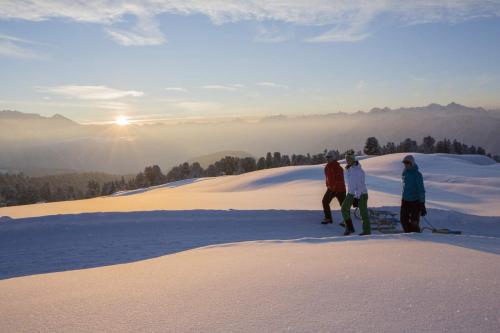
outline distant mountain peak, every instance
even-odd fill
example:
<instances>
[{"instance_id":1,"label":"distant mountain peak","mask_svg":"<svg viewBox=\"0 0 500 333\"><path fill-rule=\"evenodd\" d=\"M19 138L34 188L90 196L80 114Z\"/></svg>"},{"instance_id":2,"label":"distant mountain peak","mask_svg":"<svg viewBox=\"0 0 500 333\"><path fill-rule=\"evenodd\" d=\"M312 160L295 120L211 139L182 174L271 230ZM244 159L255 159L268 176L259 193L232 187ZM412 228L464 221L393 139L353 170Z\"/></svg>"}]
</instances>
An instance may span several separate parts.
<instances>
[{"instance_id":1,"label":"distant mountain peak","mask_svg":"<svg viewBox=\"0 0 500 333\"><path fill-rule=\"evenodd\" d=\"M63 116L60 114L54 114L50 119L54 120L67 122L73 124L77 124L76 122L68 118Z\"/></svg>"},{"instance_id":2,"label":"distant mountain peak","mask_svg":"<svg viewBox=\"0 0 500 333\"><path fill-rule=\"evenodd\" d=\"M26 120L49 121L56 121L60 123L62 122L75 125L77 123L70 119L63 116L59 114L55 114L51 117L46 117L39 114L33 113L26 113L14 110L2 110L0 113L0 119L19 120Z\"/></svg>"},{"instance_id":3,"label":"distant mountain peak","mask_svg":"<svg viewBox=\"0 0 500 333\"><path fill-rule=\"evenodd\" d=\"M393 110L387 107L387 106L383 108L379 108L375 107L373 108L368 112L373 113L381 113L391 111Z\"/></svg>"},{"instance_id":4,"label":"distant mountain peak","mask_svg":"<svg viewBox=\"0 0 500 333\"><path fill-rule=\"evenodd\" d=\"M24 113L19 111L13 110L3 110L1 111L0 112L0 119L39 119L44 118L38 114L32 113Z\"/></svg>"},{"instance_id":5,"label":"distant mountain peak","mask_svg":"<svg viewBox=\"0 0 500 333\"><path fill-rule=\"evenodd\" d=\"M407 112L487 112L486 110L480 107L470 107L459 104L455 102L452 102L446 105L442 105L437 103L431 103L426 106L414 107L404 107L396 109L392 109L387 107L381 108L374 107L368 112L372 114L377 114L391 112L398 112L402 111Z\"/></svg>"}]
</instances>

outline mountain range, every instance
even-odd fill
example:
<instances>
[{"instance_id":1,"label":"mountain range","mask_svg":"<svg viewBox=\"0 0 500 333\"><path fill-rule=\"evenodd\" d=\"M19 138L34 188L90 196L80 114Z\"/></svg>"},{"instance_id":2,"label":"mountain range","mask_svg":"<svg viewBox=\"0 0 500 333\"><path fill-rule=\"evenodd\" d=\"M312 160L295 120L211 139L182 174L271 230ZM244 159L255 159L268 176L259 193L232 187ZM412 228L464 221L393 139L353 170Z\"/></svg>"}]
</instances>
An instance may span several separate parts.
<instances>
[{"instance_id":1,"label":"mountain range","mask_svg":"<svg viewBox=\"0 0 500 333\"><path fill-rule=\"evenodd\" d=\"M165 124L161 123L123 126L111 125L83 125L58 114L48 117L16 111L0 111L0 170L6 171L13 170L31 173L41 170L45 173L57 173L63 171L97 171L118 174L136 173L148 165L158 164L165 170L184 161L193 161L201 157L223 151L242 151L257 157L265 155L266 151L288 153L316 153L328 149L345 150L351 148L361 151L367 137L375 136L382 145L389 141L398 143L409 137L420 142L424 136L430 135L439 140L445 138L456 139L469 145L481 146L493 154L500 154L500 112L451 103L447 105L431 104L426 106L393 109L387 108L374 108L366 112L294 116L275 115L251 121L240 120L227 122Z\"/></svg>"}]
</instances>

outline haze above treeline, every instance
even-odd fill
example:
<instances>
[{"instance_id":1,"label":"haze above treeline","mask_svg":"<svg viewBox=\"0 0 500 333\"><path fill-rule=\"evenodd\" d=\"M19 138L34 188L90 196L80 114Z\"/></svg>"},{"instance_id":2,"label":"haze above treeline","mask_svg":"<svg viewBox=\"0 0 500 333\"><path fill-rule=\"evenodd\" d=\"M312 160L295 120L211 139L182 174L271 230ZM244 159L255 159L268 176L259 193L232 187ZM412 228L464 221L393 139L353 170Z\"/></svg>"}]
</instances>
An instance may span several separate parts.
<instances>
[{"instance_id":1,"label":"haze above treeline","mask_svg":"<svg viewBox=\"0 0 500 333\"><path fill-rule=\"evenodd\" d=\"M323 114L319 115L293 116L276 115L248 121L234 118L209 122L185 121L177 124L154 123L150 124L119 126L114 124L90 125L79 124L61 115L46 117L14 111L0 111L0 171L20 171L36 174L93 171L121 174L135 173L147 165L158 165L165 169L189 160L223 151L238 151L242 154L261 156L270 151L279 151L286 154L297 153L317 153L327 149L336 149L343 151L349 149L362 150L366 137L375 136L382 145L389 141L398 143L407 138L421 138L430 135L439 140L444 138L455 139L469 144L483 147L492 154L499 154L500 112L451 103L445 106L434 104L422 107L392 109L386 108L374 108L368 112Z\"/></svg>"}]
</instances>

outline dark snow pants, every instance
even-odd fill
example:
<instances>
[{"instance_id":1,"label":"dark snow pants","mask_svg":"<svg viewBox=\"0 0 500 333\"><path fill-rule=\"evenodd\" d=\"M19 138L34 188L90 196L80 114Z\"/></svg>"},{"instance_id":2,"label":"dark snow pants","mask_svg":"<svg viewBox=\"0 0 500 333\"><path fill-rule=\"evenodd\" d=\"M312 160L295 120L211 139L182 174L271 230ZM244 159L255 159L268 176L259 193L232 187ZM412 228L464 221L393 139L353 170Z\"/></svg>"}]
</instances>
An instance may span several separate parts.
<instances>
[{"instance_id":1,"label":"dark snow pants","mask_svg":"<svg viewBox=\"0 0 500 333\"><path fill-rule=\"evenodd\" d=\"M329 189L327 189L322 200L322 202L325 218L328 219L332 220L332 215L331 213L330 204L333 199L333 198L337 198L338 201L340 206L341 206L346 196L346 192L334 192Z\"/></svg>"},{"instance_id":2,"label":"dark snow pants","mask_svg":"<svg viewBox=\"0 0 500 333\"><path fill-rule=\"evenodd\" d=\"M419 225L421 213L420 205L420 201L408 201L402 200L400 215L400 219L403 229L405 233L416 232L422 232Z\"/></svg>"}]
</instances>

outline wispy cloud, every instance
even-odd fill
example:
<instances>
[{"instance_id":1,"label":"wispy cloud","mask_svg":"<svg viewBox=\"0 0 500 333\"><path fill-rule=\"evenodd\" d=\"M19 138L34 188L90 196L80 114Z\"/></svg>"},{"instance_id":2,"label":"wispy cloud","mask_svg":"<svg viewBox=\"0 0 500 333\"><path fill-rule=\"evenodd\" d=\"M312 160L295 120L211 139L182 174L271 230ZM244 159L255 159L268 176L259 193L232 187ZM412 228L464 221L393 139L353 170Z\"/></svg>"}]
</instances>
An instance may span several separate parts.
<instances>
[{"instance_id":1,"label":"wispy cloud","mask_svg":"<svg viewBox=\"0 0 500 333\"><path fill-rule=\"evenodd\" d=\"M156 45L160 45L166 42L166 39L161 32L158 26L158 23L154 21L151 17L144 15L138 17L136 25L129 29L121 29L110 27L106 29L106 31L110 37L118 43L125 46L135 46Z\"/></svg>"},{"instance_id":2,"label":"wispy cloud","mask_svg":"<svg viewBox=\"0 0 500 333\"><path fill-rule=\"evenodd\" d=\"M25 45L36 44L41 44L32 41L11 36L0 34L0 56L21 59L43 59L46 57L31 49L26 47Z\"/></svg>"},{"instance_id":3,"label":"wispy cloud","mask_svg":"<svg viewBox=\"0 0 500 333\"><path fill-rule=\"evenodd\" d=\"M117 99L125 97L140 97L144 95L144 93L140 91L128 90L121 90L104 86L78 85L60 85L62 86L42 87L37 87L37 91L47 92L60 95L67 97L80 99L87 100L110 100Z\"/></svg>"},{"instance_id":4,"label":"wispy cloud","mask_svg":"<svg viewBox=\"0 0 500 333\"><path fill-rule=\"evenodd\" d=\"M357 42L365 39L371 35L364 31L364 26L350 26L346 28L337 27L322 34L321 35L306 39L307 42Z\"/></svg>"},{"instance_id":5,"label":"wispy cloud","mask_svg":"<svg viewBox=\"0 0 500 333\"><path fill-rule=\"evenodd\" d=\"M176 106L182 109L193 112L207 112L220 110L222 107L222 105L218 103L212 102L189 101L182 101L184 102L180 102L173 104Z\"/></svg>"},{"instance_id":6,"label":"wispy cloud","mask_svg":"<svg viewBox=\"0 0 500 333\"><path fill-rule=\"evenodd\" d=\"M290 40L294 38L294 34L293 30L289 27L285 28L274 25L269 26L259 25L257 28L257 32L254 38L254 41L264 43L279 43L284 42Z\"/></svg>"},{"instance_id":7,"label":"wispy cloud","mask_svg":"<svg viewBox=\"0 0 500 333\"><path fill-rule=\"evenodd\" d=\"M205 89L212 90L231 91L235 91L244 87L244 85L240 84L222 85L218 84L215 84L211 85L206 85L202 87Z\"/></svg>"},{"instance_id":8,"label":"wispy cloud","mask_svg":"<svg viewBox=\"0 0 500 333\"><path fill-rule=\"evenodd\" d=\"M259 82L255 84L258 86L272 88L278 88L287 89L288 87L288 86L281 84L279 84L274 82L266 81L262 81L264 82Z\"/></svg>"},{"instance_id":9,"label":"wispy cloud","mask_svg":"<svg viewBox=\"0 0 500 333\"><path fill-rule=\"evenodd\" d=\"M163 13L182 15L205 15L216 25L241 21L276 22L298 26L309 26L324 27L325 31L317 36L312 36L305 40L313 42L353 42L362 40L371 34L370 26L376 18L383 15L395 24L408 25L441 22L455 23L474 19L500 16L500 2L495 0L424 0L412 1L390 0L289 0L271 1L219 0L215 1L203 0L182 1L178 0L145 0L140 2L101 0L73 1L61 0L3 0L0 9L0 20L19 19L38 21L54 18L67 18L77 22L90 22L104 25L106 31L113 40L123 45L156 45L165 43L166 39L159 28L157 17ZM256 38L276 42L284 38L279 32L266 27ZM128 16L134 18L134 22L118 28Z\"/></svg>"},{"instance_id":10,"label":"wispy cloud","mask_svg":"<svg viewBox=\"0 0 500 333\"><path fill-rule=\"evenodd\" d=\"M126 103L114 101L104 101L94 104L95 109L96 108L118 111L125 111L130 109L130 106Z\"/></svg>"},{"instance_id":11,"label":"wispy cloud","mask_svg":"<svg viewBox=\"0 0 500 333\"><path fill-rule=\"evenodd\" d=\"M366 86L366 82L363 80L359 80L356 84L356 89L359 91L363 90Z\"/></svg>"},{"instance_id":12,"label":"wispy cloud","mask_svg":"<svg viewBox=\"0 0 500 333\"><path fill-rule=\"evenodd\" d=\"M165 91L178 92L185 93L189 91L185 88L181 87L168 87L163 89L167 90Z\"/></svg>"}]
</instances>

